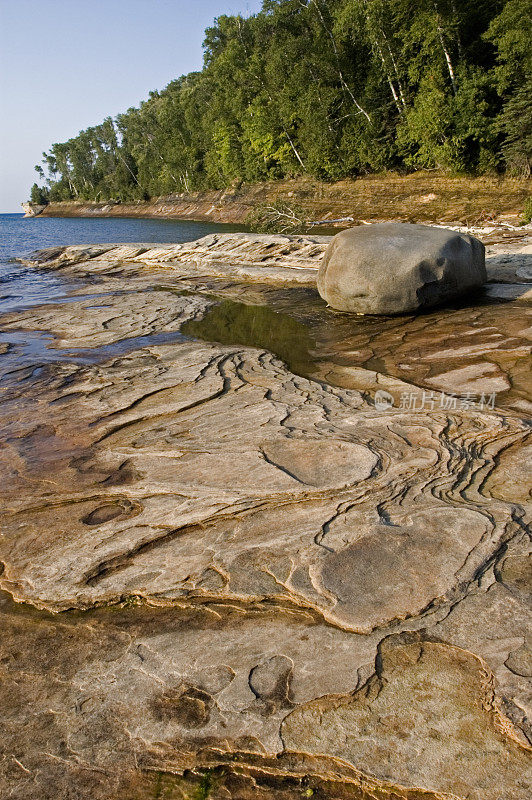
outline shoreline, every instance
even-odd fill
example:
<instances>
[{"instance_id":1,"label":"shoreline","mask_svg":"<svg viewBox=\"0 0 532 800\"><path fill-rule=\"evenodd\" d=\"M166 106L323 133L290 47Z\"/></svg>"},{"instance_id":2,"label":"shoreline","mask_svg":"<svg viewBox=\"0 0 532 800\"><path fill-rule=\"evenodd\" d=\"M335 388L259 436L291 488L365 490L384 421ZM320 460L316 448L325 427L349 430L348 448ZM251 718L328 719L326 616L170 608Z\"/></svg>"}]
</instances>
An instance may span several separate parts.
<instances>
[{"instance_id":1,"label":"shoreline","mask_svg":"<svg viewBox=\"0 0 532 800\"><path fill-rule=\"evenodd\" d=\"M330 227L346 227L346 222L333 224L332 220L353 217L353 224L386 220L467 225L500 223L519 227L526 199L530 194L531 181L515 179L447 177L432 173L415 173L407 176L393 175L369 176L327 184L305 179L297 179L255 184L235 185L227 189L169 195L145 201L127 202L109 202L73 201L53 202L44 207L29 203L23 204L28 216L108 218L158 218L244 225L249 214L260 205L282 201L303 211L310 220L331 220Z\"/></svg>"},{"instance_id":2,"label":"shoreline","mask_svg":"<svg viewBox=\"0 0 532 800\"><path fill-rule=\"evenodd\" d=\"M144 244L139 242L121 243L65 245L40 249L16 260L26 265L56 268L87 261L94 258L107 260L110 255L116 260L141 264L147 267L157 266L175 269L178 264L187 264L189 268L208 272L219 277L229 273L233 279L242 278L267 283L308 283L313 285L324 252L332 239L332 235L306 234L298 235L243 232L212 233L188 242L174 243ZM517 283L531 281L532 232L530 224L517 231L493 232L486 227L481 240L485 243L488 274L487 283ZM479 229L472 229L478 234Z\"/></svg>"}]
</instances>

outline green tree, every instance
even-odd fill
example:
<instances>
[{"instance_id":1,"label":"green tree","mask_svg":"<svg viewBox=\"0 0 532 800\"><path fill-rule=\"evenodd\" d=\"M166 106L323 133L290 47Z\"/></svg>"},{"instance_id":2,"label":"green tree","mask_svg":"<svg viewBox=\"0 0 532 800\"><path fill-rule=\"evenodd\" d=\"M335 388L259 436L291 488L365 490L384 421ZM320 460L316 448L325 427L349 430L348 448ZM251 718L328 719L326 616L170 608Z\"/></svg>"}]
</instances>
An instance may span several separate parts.
<instances>
[{"instance_id":1,"label":"green tree","mask_svg":"<svg viewBox=\"0 0 532 800\"><path fill-rule=\"evenodd\" d=\"M208 188L221 188L238 181L261 181L305 174L323 180L335 180L360 173L393 168L409 169L436 168L464 172L479 172L505 167L520 174L530 174L530 148L531 0L304 0L264 0L261 12L250 17L222 15L205 31L203 71L180 77L160 91L153 91L140 106L85 130L66 142L54 144L44 156L39 179L46 178L50 199L135 200Z\"/></svg>"},{"instance_id":2,"label":"green tree","mask_svg":"<svg viewBox=\"0 0 532 800\"><path fill-rule=\"evenodd\" d=\"M30 199L32 203L39 205L46 205L48 202L48 194L47 190L43 187L38 186L38 184L34 183L31 188Z\"/></svg>"},{"instance_id":3,"label":"green tree","mask_svg":"<svg viewBox=\"0 0 532 800\"><path fill-rule=\"evenodd\" d=\"M496 49L496 62L492 72L503 103L497 122L497 129L501 135L501 153L510 172L527 177L532 174L532 0L508 0L499 15L492 20L485 38L493 44Z\"/></svg>"}]
</instances>

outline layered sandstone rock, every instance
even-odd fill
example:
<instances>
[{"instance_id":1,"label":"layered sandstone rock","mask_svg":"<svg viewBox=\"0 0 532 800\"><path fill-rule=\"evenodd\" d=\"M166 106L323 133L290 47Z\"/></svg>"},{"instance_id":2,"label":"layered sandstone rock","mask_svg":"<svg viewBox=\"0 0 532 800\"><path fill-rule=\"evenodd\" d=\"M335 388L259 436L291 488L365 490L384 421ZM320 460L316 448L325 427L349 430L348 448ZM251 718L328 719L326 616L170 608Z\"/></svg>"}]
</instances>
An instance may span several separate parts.
<instances>
[{"instance_id":1,"label":"layered sandstone rock","mask_svg":"<svg viewBox=\"0 0 532 800\"><path fill-rule=\"evenodd\" d=\"M265 348L198 340L182 334L212 314L221 297L249 303L281 302L272 289L205 280L196 261L141 262L145 249L132 246L57 251L49 266L84 279L63 301L3 317L3 328L26 338L0 354L3 444L0 457L4 501L0 537L2 739L2 794L13 798L119 800L161 797L255 800L300 798L524 800L530 796L530 597L528 580L530 507L526 470L530 426L525 412L473 407L376 410L372 394L390 377L358 366L356 388L342 388L295 374ZM476 308L479 332L492 312ZM314 367L332 372L341 367L328 361ZM308 289L296 289L303 307Z\"/></svg>"}]
</instances>

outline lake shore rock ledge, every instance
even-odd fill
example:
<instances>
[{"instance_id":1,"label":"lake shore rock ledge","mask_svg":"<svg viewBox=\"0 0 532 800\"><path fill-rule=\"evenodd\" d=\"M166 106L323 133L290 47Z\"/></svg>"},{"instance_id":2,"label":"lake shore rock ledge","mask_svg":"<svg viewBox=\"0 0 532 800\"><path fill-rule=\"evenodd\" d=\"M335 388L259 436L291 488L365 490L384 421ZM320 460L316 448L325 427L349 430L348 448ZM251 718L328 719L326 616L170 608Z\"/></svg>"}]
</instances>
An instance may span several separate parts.
<instances>
[{"instance_id":1,"label":"lake shore rock ledge","mask_svg":"<svg viewBox=\"0 0 532 800\"><path fill-rule=\"evenodd\" d=\"M334 236L324 255L318 277L318 289L323 299L336 310L354 313L384 315L406 313L431 307L478 289L486 282L485 246L473 236L440 228L402 223L383 223L349 229Z\"/></svg>"},{"instance_id":2,"label":"lake shore rock ledge","mask_svg":"<svg viewBox=\"0 0 532 800\"><path fill-rule=\"evenodd\" d=\"M532 241L488 244L488 282L478 302L422 315L366 319L328 311L315 290L319 265L330 238L227 233L182 243L95 244L48 248L27 258L21 272L36 290L21 309L16 296L0 316L0 474L3 478L0 511L0 798L12 800L507 800L529 800L532 795L531 483L532 455L532 390L530 386ZM397 400L384 410L376 401L379 389ZM441 390L456 393L455 403L433 399ZM493 403L470 400L492 391Z\"/></svg>"}]
</instances>

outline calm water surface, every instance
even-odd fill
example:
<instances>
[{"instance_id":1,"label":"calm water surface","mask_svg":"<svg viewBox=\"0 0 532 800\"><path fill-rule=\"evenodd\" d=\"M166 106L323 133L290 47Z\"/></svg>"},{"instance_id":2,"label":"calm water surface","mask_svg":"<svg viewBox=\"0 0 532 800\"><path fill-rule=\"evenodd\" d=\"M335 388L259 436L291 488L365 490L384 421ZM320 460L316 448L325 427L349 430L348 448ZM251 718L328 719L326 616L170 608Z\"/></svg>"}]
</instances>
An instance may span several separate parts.
<instances>
[{"instance_id":1,"label":"calm water surface","mask_svg":"<svg viewBox=\"0 0 532 800\"><path fill-rule=\"evenodd\" d=\"M23 214L0 214L0 312L7 311L51 301L60 297L65 293L65 288L72 286L73 281L44 271L22 266L12 259L23 257L38 249L65 245L80 244L140 242L144 243L183 242L190 241L217 231L224 232L243 230L239 226L175 220L131 219L99 219L85 218L75 219L38 217L25 219Z\"/></svg>"}]
</instances>

